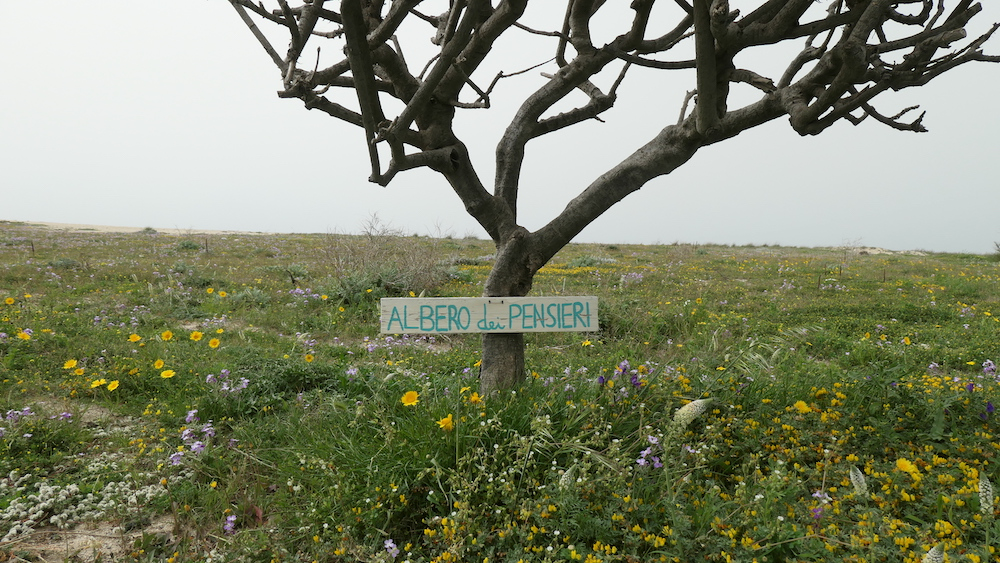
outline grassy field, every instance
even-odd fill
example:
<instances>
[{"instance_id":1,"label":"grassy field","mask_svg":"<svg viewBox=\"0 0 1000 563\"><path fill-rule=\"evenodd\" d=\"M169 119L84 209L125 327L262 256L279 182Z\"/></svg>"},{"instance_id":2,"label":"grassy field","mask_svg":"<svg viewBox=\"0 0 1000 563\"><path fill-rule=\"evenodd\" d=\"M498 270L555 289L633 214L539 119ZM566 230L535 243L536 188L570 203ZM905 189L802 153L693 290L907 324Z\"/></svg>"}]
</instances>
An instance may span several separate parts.
<instances>
[{"instance_id":1,"label":"grassy field","mask_svg":"<svg viewBox=\"0 0 1000 563\"><path fill-rule=\"evenodd\" d=\"M378 299L387 296L478 296L491 263L492 243L473 239L407 237L378 227L361 236L60 232L0 222L0 560L57 561L625 561L867 561L998 561L996 430L1000 393L994 360L1000 361L1000 266L985 256L876 254L847 249L703 246L571 245L537 275L533 295L598 295L602 330L597 333L540 333L526 336L529 379L517 389L486 398L477 393L478 336L403 337L378 335Z\"/></svg>"}]
</instances>

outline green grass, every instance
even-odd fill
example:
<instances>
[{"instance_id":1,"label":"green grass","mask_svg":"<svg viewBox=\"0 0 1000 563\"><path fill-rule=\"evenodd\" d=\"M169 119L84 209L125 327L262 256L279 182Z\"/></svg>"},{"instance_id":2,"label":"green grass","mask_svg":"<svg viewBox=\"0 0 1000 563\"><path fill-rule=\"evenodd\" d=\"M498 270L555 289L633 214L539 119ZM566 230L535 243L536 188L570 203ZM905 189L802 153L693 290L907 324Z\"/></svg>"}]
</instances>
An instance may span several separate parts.
<instances>
[{"instance_id":1,"label":"green grass","mask_svg":"<svg viewBox=\"0 0 1000 563\"><path fill-rule=\"evenodd\" d=\"M477 336L393 337L378 334L377 302L383 296L471 296L480 294L493 249L488 241L402 237L378 228L361 237L320 235L197 235L68 233L3 222L0 226L0 519L0 556L44 557L36 543L62 527L84 535L92 522L111 524L122 550L101 560L171 561L919 561L937 545L950 561L989 561L998 535L993 496L979 493L999 476L994 464L1000 386L988 366L1000 358L1000 266L989 257L966 255L855 255L839 249L704 246L570 245L537 275L533 294L598 295L602 330L597 333L537 333L526 336L529 377L520 388L486 399L475 393L479 340ZM675 413L687 404L708 407L685 424L675 421ZM166 516L172 532L164 535L149 526ZM409 391L418 394L415 405L400 401ZM61 552L62 560L86 554Z\"/></svg>"}]
</instances>

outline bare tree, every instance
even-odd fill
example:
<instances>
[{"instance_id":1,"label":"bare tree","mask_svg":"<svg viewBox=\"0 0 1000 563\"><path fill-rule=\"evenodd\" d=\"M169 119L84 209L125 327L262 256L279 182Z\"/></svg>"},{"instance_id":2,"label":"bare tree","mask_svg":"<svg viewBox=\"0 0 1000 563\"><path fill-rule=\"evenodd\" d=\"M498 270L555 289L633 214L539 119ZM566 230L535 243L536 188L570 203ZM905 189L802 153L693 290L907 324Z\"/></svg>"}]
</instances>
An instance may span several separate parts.
<instances>
[{"instance_id":1,"label":"bare tree","mask_svg":"<svg viewBox=\"0 0 1000 563\"><path fill-rule=\"evenodd\" d=\"M924 85L945 72L970 61L1000 62L1000 57L985 55L981 49L999 25L969 41L965 26L982 9L980 4L962 0L947 8L943 0L757 0L745 16L724 0L633 0L628 8L601 0L567 0L559 18L546 30L529 27L522 21L528 0L341 0L339 5L323 0L302 0L298 7L281 0L272 9L255 0L229 0L281 72L283 87L279 94L363 129L371 162L371 181L385 186L400 172L426 166L440 174L497 245L496 259L483 291L488 296L523 296L530 291L534 274L590 223L631 192L686 163L699 149L785 115L799 135L816 135L842 119L856 124L868 117L902 131L924 132L923 113L913 118L914 106L890 115L876 110L873 99L883 92ZM667 123L632 154L591 182L545 225L532 233L517 223L518 192L528 141L598 117L614 105L620 85L634 66L693 74L695 88L684 98L677 123ZM493 46L507 32L539 34L552 42L545 83L525 97L496 145L493 189L485 185L454 127L459 116L481 120L497 82L516 73L485 76L481 66L489 56L506 56ZM485 334L480 383L485 392L513 386L524 377L524 342L521 334ZM779 77L735 65L737 55L778 44L792 45ZM621 32L603 45L594 44L592 26L621 20ZM731 85L745 83L758 91L752 103L731 108ZM290 39L283 55L256 23L265 21ZM299 67L304 51L317 42L332 46L317 47L315 64ZM407 40L406 54L432 53L422 61L404 59L403 40ZM585 94L583 103L571 106L576 90ZM321 57L337 61L321 68ZM554 7L556 0L538 0Z\"/></svg>"}]
</instances>

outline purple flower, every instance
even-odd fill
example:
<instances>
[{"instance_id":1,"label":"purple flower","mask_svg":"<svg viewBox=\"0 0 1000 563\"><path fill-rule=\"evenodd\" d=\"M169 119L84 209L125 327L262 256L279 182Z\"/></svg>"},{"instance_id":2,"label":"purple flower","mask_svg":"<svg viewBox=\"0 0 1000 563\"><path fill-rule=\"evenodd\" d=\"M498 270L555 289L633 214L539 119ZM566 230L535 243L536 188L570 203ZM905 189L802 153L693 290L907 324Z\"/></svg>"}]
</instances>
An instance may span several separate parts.
<instances>
[{"instance_id":1,"label":"purple flower","mask_svg":"<svg viewBox=\"0 0 1000 563\"><path fill-rule=\"evenodd\" d=\"M663 465L659 457L655 456L651 458L653 462L653 467L658 469L663 467Z\"/></svg>"},{"instance_id":2,"label":"purple flower","mask_svg":"<svg viewBox=\"0 0 1000 563\"><path fill-rule=\"evenodd\" d=\"M206 447L204 443L200 441L195 441L191 446L191 451L196 454L202 453Z\"/></svg>"},{"instance_id":3,"label":"purple flower","mask_svg":"<svg viewBox=\"0 0 1000 563\"><path fill-rule=\"evenodd\" d=\"M183 452L176 452L168 456L169 461L171 465L179 465L183 456Z\"/></svg>"},{"instance_id":4,"label":"purple flower","mask_svg":"<svg viewBox=\"0 0 1000 563\"><path fill-rule=\"evenodd\" d=\"M396 545L392 539L384 540L384 546L389 556L394 558L399 555L399 550Z\"/></svg>"},{"instance_id":5,"label":"purple flower","mask_svg":"<svg viewBox=\"0 0 1000 563\"><path fill-rule=\"evenodd\" d=\"M206 438L211 438L216 435L216 431L212 425L211 419L208 423L204 424L201 430Z\"/></svg>"},{"instance_id":6,"label":"purple flower","mask_svg":"<svg viewBox=\"0 0 1000 563\"><path fill-rule=\"evenodd\" d=\"M184 422L191 424L190 423L198 422L200 419L196 416L198 411L197 409L187 411L187 415Z\"/></svg>"},{"instance_id":7,"label":"purple flower","mask_svg":"<svg viewBox=\"0 0 1000 563\"><path fill-rule=\"evenodd\" d=\"M647 440L650 444L654 445L658 444L658 439L656 436L648 435Z\"/></svg>"},{"instance_id":8,"label":"purple flower","mask_svg":"<svg viewBox=\"0 0 1000 563\"><path fill-rule=\"evenodd\" d=\"M817 507L810 510L814 519L820 519L822 516L824 510L823 507Z\"/></svg>"},{"instance_id":9,"label":"purple flower","mask_svg":"<svg viewBox=\"0 0 1000 563\"><path fill-rule=\"evenodd\" d=\"M230 515L225 518L225 522L223 526L223 529L226 535L232 535L236 532L234 530L237 517L236 515Z\"/></svg>"},{"instance_id":10,"label":"purple flower","mask_svg":"<svg viewBox=\"0 0 1000 563\"><path fill-rule=\"evenodd\" d=\"M206 376L206 383L215 383L217 382L217 378L214 374L210 374Z\"/></svg>"},{"instance_id":11,"label":"purple flower","mask_svg":"<svg viewBox=\"0 0 1000 563\"><path fill-rule=\"evenodd\" d=\"M984 375L995 376L996 374L996 366L992 360L987 360L982 364Z\"/></svg>"},{"instance_id":12,"label":"purple flower","mask_svg":"<svg viewBox=\"0 0 1000 563\"><path fill-rule=\"evenodd\" d=\"M975 386L973 382L969 382L965 387L966 390L970 392L971 392L974 390Z\"/></svg>"},{"instance_id":13,"label":"purple flower","mask_svg":"<svg viewBox=\"0 0 1000 563\"><path fill-rule=\"evenodd\" d=\"M986 412L990 414L992 414L995 410L995 408L992 402L988 401L986 404Z\"/></svg>"},{"instance_id":14,"label":"purple flower","mask_svg":"<svg viewBox=\"0 0 1000 563\"><path fill-rule=\"evenodd\" d=\"M640 466L644 466L648 465L649 462L644 458L646 457L641 457L636 460L636 463Z\"/></svg>"}]
</instances>

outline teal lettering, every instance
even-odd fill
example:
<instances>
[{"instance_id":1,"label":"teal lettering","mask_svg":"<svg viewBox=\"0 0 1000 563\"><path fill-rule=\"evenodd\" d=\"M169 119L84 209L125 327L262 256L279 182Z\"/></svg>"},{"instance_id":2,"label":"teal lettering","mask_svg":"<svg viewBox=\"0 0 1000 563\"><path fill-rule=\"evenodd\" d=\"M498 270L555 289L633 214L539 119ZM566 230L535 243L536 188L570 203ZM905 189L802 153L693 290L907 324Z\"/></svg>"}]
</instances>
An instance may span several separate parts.
<instances>
[{"instance_id":1,"label":"teal lettering","mask_svg":"<svg viewBox=\"0 0 1000 563\"><path fill-rule=\"evenodd\" d=\"M549 328L553 328L558 326L558 304L549 304L546 309L547 309L547 315L551 320L543 324L544 327Z\"/></svg>"},{"instance_id":2,"label":"teal lettering","mask_svg":"<svg viewBox=\"0 0 1000 563\"><path fill-rule=\"evenodd\" d=\"M471 322L471 314L468 307L459 307L455 305L450 305L448 310L449 330L452 330L456 328L460 330L467 330Z\"/></svg>"},{"instance_id":3,"label":"teal lettering","mask_svg":"<svg viewBox=\"0 0 1000 563\"><path fill-rule=\"evenodd\" d=\"M403 320L403 325L405 330L420 329L419 325L408 325L408 314L407 307L409 306L404 305Z\"/></svg>"},{"instance_id":4,"label":"teal lettering","mask_svg":"<svg viewBox=\"0 0 1000 563\"><path fill-rule=\"evenodd\" d=\"M572 311L572 307L573 303L564 303L560 305L560 321L559 328L566 328L571 327ZM571 319L568 323L567 318Z\"/></svg>"},{"instance_id":5,"label":"teal lettering","mask_svg":"<svg viewBox=\"0 0 1000 563\"><path fill-rule=\"evenodd\" d=\"M515 320L522 317L523 311L523 306L516 304L510 304L509 309L508 316L510 325L511 327L515 326ZM523 318L522 321L523 324Z\"/></svg>"},{"instance_id":6,"label":"teal lettering","mask_svg":"<svg viewBox=\"0 0 1000 563\"><path fill-rule=\"evenodd\" d=\"M420 308L419 327L421 331L430 332L434 330L435 324L433 316L434 314L434 308L429 305L421 305ZM430 324L425 326L425 322Z\"/></svg>"},{"instance_id":7,"label":"teal lettering","mask_svg":"<svg viewBox=\"0 0 1000 563\"><path fill-rule=\"evenodd\" d=\"M447 314L448 306L446 305L437 305L435 308L435 332L446 332L448 328L446 322L448 318Z\"/></svg>"},{"instance_id":8,"label":"teal lettering","mask_svg":"<svg viewBox=\"0 0 1000 563\"><path fill-rule=\"evenodd\" d=\"M394 320L400 326L400 330L404 332L405 328L401 319L397 308L393 306L387 326L386 331L391 332Z\"/></svg>"},{"instance_id":9,"label":"teal lettering","mask_svg":"<svg viewBox=\"0 0 1000 563\"><path fill-rule=\"evenodd\" d=\"M574 327L581 326L589 326L589 322L585 321L584 320L581 315L584 309L583 304L579 302L574 302L573 307ZM577 324L577 319L579 319L579 324Z\"/></svg>"}]
</instances>

